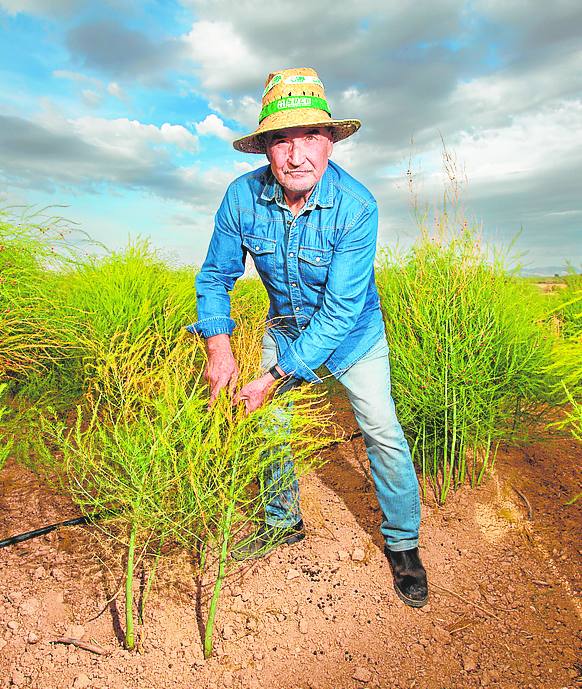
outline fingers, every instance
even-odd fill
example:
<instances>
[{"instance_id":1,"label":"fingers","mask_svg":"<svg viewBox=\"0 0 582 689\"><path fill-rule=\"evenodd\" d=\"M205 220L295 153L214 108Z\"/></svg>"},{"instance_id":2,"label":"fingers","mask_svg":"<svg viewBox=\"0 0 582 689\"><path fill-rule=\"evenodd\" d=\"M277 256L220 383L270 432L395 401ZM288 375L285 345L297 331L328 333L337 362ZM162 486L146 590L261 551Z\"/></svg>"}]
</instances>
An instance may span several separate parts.
<instances>
[{"instance_id":1,"label":"fingers","mask_svg":"<svg viewBox=\"0 0 582 689\"><path fill-rule=\"evenodd\" d=\"M213 404L217 398L221 390L228 384L228 380L219 379L214 382L210 381L210 388L209 407Z\"/></svg>"},{"instance_id":2,"label":"fingers","mask_svg":"<svg viewBox=\"0 0 582 689\"><path fill-rule=\"evenodd\" d=\"M217 398L219 393L223 388L228 387L228 391L231 396L234 392L238 380L239 372L237 368L230 374L222 374L218 376L212 376L209 371L208 376L205 375L210 386L210 391L209 406L211 406Z\"/></svg>"},{"instance_id":3,"label":"fingers","mask_svg":"<svg viewBox=\"0 0 582 689\"><path fill-rule=\"evenodd\" d=\"M234 393L239 376L239 372L236 368L235 370L232 374L228 385L229 391L231 395Z\"/></svg>"}]
</instances>

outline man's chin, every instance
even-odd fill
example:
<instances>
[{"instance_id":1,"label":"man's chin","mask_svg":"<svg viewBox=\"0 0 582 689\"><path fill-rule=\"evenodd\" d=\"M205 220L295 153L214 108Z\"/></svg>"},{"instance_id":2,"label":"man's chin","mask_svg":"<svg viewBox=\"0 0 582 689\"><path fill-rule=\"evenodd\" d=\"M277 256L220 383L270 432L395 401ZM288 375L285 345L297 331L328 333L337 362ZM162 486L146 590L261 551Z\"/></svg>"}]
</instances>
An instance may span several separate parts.
<instances>
[{"instance_id":1,"label":"man's chin","mask_svg":"<svg viewBox=\"0 0 582 689\"><path fill-rule=\"evenodd\" d=\"M285 179L284 188L295 193L304 193L308 192L312 190L316 183L311 176L305 176L307 177L297 178Z\"/></svg>"}]
</instances>

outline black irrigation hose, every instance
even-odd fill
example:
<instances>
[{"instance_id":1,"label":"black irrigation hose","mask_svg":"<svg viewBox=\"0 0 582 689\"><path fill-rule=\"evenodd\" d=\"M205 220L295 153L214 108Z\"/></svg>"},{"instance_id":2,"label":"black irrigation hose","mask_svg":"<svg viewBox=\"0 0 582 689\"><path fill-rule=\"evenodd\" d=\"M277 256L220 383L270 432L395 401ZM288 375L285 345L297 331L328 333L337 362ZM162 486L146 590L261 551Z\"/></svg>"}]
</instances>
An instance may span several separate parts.
<instances>
[{"instance_id":1,"label":"black irrigation hose","mask_svg":"<svg viewBox=\"0 0 582 689\"><path fill-rule=\"evenodd\" d=\"M93 515L87 515L71 519L13 536L0 541L0 548L6 547L18 543L40 536L47 534L61 527L85 524L101 518L101 514L95 514Z\"/></svg>"},{"instance_id":2,"label":"black irrigation hose","mask_svg":"<svg viewBox=\"0 0 582 689\"><path fill-rule=\"evenodd\" d=\"M9 546L34 538L47 534L61 527L72 526L86 524L99 519L105 515L99 514L92 514L71 519L17 535L1 540L0 541L0 549ZM325 449L327 449L343 443L348 442L362 435L361 431L356 431L343 440L333 441L327 445Z\"/></svg>"}]
</instances>

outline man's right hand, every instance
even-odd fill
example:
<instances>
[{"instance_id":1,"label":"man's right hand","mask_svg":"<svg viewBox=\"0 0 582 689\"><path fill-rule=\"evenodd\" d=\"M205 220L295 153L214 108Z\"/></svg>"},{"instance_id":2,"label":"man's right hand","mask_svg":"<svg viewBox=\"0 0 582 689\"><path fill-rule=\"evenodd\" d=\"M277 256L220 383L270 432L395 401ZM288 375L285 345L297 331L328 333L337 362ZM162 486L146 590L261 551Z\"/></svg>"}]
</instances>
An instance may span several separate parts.
<instances>
[{"instance_id":1,"label":"man's right hand","mask_svg":"<svg viewBox=\"0 0 582 689\"><path fill-rule=\"evenodd\" d=\"M212 405L216 399L221 389L227 386L230 393L233 392L239 375L239 371L231 348L229 335L225 334L220 334L206 338L206 345L208 360L204 375L210 387L210 394L209 405Z\"/></svg>"}]
</instances>

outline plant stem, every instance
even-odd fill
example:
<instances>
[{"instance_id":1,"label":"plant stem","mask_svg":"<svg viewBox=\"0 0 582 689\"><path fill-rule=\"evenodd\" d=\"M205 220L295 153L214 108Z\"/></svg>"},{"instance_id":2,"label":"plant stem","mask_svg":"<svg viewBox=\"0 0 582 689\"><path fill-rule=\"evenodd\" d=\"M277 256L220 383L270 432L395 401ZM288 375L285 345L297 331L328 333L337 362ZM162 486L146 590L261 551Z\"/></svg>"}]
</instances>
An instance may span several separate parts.
<instances>
[{"instance_id":1,"label":"plant stem","mask_svg":"<svg viewBox=\"0 0 582 689\"><path fill-rule=\"evenodd\" d=\"M125 595L126 628L125 641L125 645L128 650L133 650L135 643L133 617L133 581L134 561L135 545L137 525L133 524L131 529L129 542L126 574Z\"/></svg>"},{"instance_id":2,"label":"plant stem","mask_svg":"<svg viewBox=\"0 0 582 689\"><path fill-rule=\"evenodd\" d=\"M213 649L213 632L217 606L226 571L226 563L228 555L228 548L231 525L234 509L234 504L232 500L228 507L222 530L222 542L219 560L218 574L214 585L212 598L210 603L208 617L206 625L204 643L204 657L207 658L211 657Z\"/></svg>"}]
</instances>

